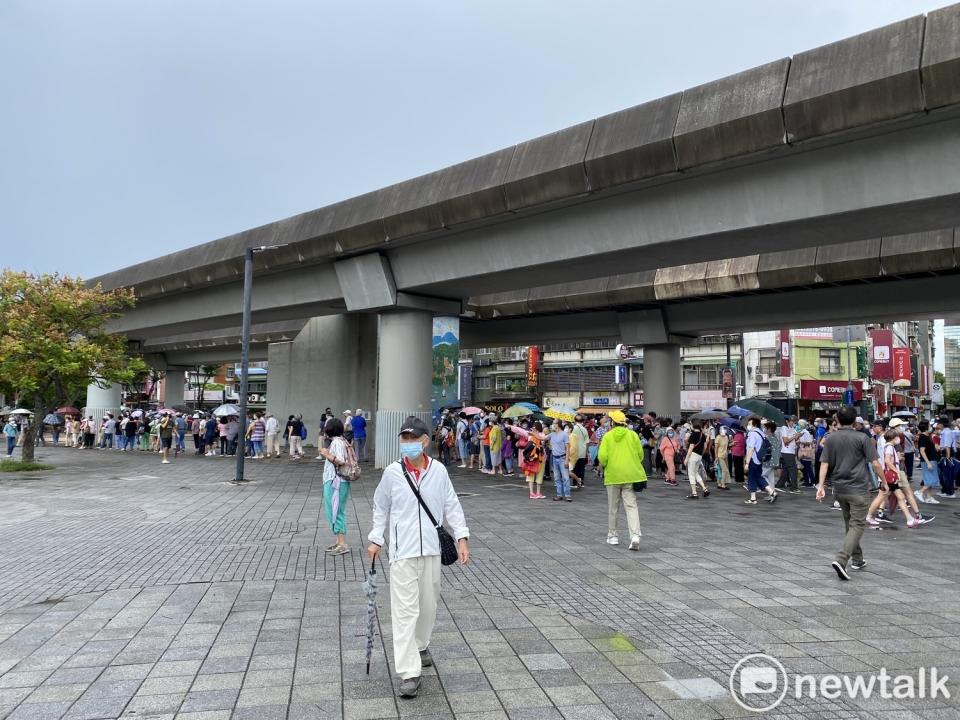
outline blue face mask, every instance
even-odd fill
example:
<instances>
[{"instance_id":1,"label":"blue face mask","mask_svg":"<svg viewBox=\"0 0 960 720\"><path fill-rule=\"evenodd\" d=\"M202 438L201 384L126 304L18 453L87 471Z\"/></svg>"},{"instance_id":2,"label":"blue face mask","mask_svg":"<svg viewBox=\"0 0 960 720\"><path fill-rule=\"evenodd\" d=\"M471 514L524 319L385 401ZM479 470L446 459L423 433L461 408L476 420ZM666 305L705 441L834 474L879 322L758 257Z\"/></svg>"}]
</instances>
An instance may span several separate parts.
<instances>
[{"instance_id":1,"label":"blue face mask","mask_svg":"<svg viewBox=\"0 0 960 720\"><path fill-rule=\"evenodd\" d=\"M667 436L671 438L675 436L675 432L671 430L667 432Z\"/></svg>"},{"instance_id":2,"label":"blue face mask","mask_svg":"<svg viewBox=\"0 0 960 720\"><path fill-rule=\"evenodd\" d=\"M417 441L413 442L400 442L400 452L402 457L413 460L419 458L423 453L423 446L420 442Z\"/></svg>"}]
</instances>

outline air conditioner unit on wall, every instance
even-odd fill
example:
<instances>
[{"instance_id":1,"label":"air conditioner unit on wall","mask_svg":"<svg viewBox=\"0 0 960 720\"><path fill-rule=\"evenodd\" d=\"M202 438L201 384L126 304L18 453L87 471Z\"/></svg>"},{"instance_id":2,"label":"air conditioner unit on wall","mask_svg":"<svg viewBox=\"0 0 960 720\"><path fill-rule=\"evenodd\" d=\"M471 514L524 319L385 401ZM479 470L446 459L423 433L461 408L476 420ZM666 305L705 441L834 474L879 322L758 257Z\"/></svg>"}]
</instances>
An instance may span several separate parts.
<instances>
[{"instance_id":1,"label":"air conditioner unit on wall","mask_svg":"<svg viewBox=\"0 0 960 720\"><path fill-rule=\"evenodd\" d=\"M771 394L787 394L789 391L789 382L788 378L780 377L771 377L769 380L769 385L768 389Z\"/></svg>"},{"instance_id":2,"label":"air conditioner unit on wall","mask_svg":"<svg viewBox=\"0 0 960 720\"><path fill-rule=\"evenodd\" d=\"M754 377L755 384L765 384L768 380L768 376L762 373L756 373Z\"/></svg>"}]
</instances>

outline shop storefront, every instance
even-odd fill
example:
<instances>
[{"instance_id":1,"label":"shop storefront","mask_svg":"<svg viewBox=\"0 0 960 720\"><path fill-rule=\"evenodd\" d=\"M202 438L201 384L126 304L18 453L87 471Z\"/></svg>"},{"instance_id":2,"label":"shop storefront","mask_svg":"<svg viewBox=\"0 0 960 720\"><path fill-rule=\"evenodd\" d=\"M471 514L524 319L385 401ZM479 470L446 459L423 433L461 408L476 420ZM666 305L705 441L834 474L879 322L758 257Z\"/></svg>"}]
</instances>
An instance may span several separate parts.
<instances>
[{"instance_id":1,"label":"shop storefront","mask_svg":"<svg viewBox=\"0 0 960 720\"><path fill-rule=\"evenodd\" d=\"M847 380L832 380L810 379L800 381L799 415L803 416L823 414L838 410L844 404L844 395L848 388ZM853 389L853 401L855 405L859 405L863 399L863 383L859 380L852 381Z\"/></svg>"}]
</instances>

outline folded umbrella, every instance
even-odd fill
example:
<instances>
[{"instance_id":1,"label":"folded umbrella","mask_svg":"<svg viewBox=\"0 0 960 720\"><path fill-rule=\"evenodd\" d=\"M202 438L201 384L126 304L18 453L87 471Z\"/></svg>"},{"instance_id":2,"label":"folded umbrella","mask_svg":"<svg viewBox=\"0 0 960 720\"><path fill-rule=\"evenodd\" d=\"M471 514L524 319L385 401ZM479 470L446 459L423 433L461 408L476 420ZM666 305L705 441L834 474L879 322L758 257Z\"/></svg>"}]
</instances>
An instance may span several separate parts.
<instances>
[{"instance_id":1,"label":"folded umbrella","mask_svg":"<svg viewBox=\"0 0 960 720\"><path fill-rule=\"evenodd\" d=\"M372 654L374 642L375 628L377 615L376 600L377 593L376 574L376 560L374 559L371 564L370 572L364 585L366 595L368 600L367 609L366 663L366 674L369 675Z\"/></svg>"}]
</instances>

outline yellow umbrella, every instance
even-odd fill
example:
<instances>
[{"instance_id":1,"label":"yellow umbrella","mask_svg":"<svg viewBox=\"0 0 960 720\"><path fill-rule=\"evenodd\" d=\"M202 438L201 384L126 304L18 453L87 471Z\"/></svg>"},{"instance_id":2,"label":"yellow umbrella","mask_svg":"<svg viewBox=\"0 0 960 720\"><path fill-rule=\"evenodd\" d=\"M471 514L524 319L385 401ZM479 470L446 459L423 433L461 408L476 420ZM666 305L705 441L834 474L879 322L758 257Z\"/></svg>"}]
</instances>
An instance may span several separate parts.
<instances>
[{"instance_id":1,"label":"yellow umbrella","mask_svg":"<svg viewBox=\"0 0 960 720\"><path fill-rule=\"evenodd\" d=\"M575 420L576 410L568 405L559 404L550 406L545 412L545 415L551 418L571 422Z\"/></svg>"}]
</instances>

